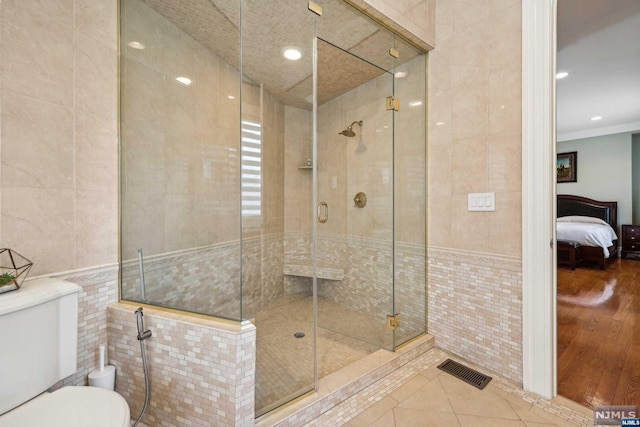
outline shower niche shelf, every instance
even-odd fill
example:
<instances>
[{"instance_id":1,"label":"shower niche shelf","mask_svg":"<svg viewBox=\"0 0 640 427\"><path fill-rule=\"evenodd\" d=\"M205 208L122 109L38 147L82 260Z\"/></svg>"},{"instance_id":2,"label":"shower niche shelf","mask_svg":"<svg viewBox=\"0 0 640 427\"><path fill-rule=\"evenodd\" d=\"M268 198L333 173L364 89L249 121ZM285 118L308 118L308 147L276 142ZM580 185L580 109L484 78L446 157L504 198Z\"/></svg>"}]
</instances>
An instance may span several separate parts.
<instances>
[{"instance_id":1,"label":"shower niche shelf","mask_svg":"<svg viewBox=\"0 0 640 427\"><path fill-rule=\"evenodd\" d=\"M283 274L287 275L305 277L313 277L313 268L311 264L285 264L283 268ZM344 279L344 270L341 268L325 266L317 266L318 273L317 277L321 279L340 281Z\"/></svg>"},{"instance_id":2,"label":"shower niche shelf","mask_svg":"<svg viewBox=\"0 0 640 427\"><path fill-rule=\"evenodd\" d=\"M297 169L313 169L313 166L309 165L302 165L297 167L299 168Z\"/></svg>"}]
</instances>

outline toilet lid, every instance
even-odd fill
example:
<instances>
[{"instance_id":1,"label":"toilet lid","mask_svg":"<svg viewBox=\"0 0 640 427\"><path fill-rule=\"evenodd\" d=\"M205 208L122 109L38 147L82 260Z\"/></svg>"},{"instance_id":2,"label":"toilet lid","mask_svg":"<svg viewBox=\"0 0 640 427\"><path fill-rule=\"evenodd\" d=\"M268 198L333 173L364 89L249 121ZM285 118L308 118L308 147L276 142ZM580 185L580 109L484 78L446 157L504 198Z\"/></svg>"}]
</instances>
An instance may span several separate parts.
<instances>
[{"instance_id":1,"label":"toilet lid","mask_svg":"<svg viewBox=\"0 0 640 427\"><path fill-rule=\"evenodd\" d=\"M93 427L130 427L130 414L128 405L122 396L115 392L95 387L70 386L39 397L5 414L0 417L0 427L29 427L33 426L62 427L85 427L89 425Z\"/></svg>"}]
</instances>

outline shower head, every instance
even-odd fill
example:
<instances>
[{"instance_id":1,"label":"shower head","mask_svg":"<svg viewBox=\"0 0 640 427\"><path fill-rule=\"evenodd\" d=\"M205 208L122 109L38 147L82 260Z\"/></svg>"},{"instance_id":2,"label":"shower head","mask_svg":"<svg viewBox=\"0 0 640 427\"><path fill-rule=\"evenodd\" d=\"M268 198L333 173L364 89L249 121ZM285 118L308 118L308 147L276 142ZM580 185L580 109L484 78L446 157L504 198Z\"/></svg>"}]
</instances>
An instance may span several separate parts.
<instances>
[{"instance_id":1,"label":"shower head","mask_svg":"<svg viewBox=\"0 0 640 427\"><path fill-rule=\"evenodd\" d=\"M343 135L347 137L353 137L355 136L355 132L353 131L351 126L348 127L348 128L339 133L339 135Z\"/></svg>"},{"instance_id":2,"label":"shower head","mask_svg":"<svg viewBox=\"0 0 640 427\"><path fill-rule=\"evenodd\" d=\"M363 124L363 121L355 121L350 125L349 125L346 129L339 133L339 135L343 135L347 137L354 137L355 135L355 133L352 128L354 124L358 124L361 128Z\"/></svg>"}]
</instances>

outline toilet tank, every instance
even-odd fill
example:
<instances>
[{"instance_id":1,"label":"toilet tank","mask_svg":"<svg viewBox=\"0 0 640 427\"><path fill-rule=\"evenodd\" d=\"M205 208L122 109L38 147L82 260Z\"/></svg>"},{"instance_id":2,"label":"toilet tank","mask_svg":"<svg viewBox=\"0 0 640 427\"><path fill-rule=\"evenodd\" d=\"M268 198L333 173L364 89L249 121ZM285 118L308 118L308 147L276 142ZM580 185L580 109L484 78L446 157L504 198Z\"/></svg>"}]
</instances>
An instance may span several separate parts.
<instances>
[{"instance_id":1,"label":"toilet tank","mask_svg":"<svg viewBox=\"0 0 640 427\"><path fill-rule=\"evenodd\" d=\"M78 296L81 289L78 285L58 279L42 278L24 282L20 290L0 294L0 415L38 395L60 380L76 372L78 316Z\"/></svg>"}]
</instances>

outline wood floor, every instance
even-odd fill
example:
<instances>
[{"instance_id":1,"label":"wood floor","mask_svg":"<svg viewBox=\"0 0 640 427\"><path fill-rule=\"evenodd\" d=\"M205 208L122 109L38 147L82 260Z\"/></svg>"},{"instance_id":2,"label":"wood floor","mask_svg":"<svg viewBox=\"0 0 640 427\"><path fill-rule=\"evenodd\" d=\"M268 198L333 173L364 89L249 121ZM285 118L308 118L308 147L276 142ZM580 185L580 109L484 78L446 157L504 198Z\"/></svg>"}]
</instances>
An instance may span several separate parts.
<instances>
[{"instance_id":1,"label":"wood floor","mask_svg":"<svg viewBox=\"0 0 640 427\"><path fill-rule=\"evenodd\" d=\"M558 266L558 330L558 394L588 407L599 405L640 405L640 259L619 259L610 263L604 271L595 266L581 266L572 271L567 267Z\"/></svg>"}]
</instances>

